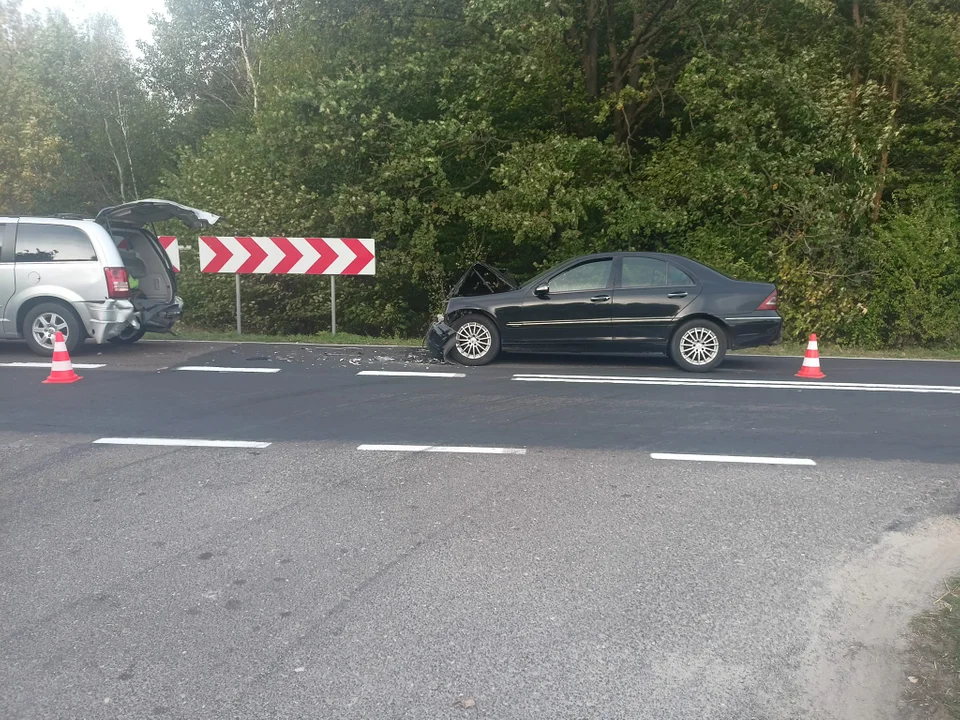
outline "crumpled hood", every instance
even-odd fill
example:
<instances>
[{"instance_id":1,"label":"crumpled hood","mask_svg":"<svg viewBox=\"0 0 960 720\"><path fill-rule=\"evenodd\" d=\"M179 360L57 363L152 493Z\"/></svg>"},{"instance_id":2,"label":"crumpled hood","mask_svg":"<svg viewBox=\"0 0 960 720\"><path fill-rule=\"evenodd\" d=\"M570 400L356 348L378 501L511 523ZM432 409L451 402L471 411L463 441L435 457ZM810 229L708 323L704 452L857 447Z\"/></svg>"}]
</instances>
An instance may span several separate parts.
<instances>
[{"instance_id":1,"label":"crumpled hood","mask_svg":"<svg viewBox=\"0 0 960 720\"><path fill-rule=\"evenodd\" d=\"M470 267L453 287L449 297L468 297L507 292L518 289L519 285L513 277L507 272L482 263L476 263Z\"/></svg>"},{"instance_id":2,"label":"crumpled hood","mask_svg":"<svg viewBox=\"0 0 960 720\"><path fill-rule=\"evenodd\" d=\"M200 229L214 224L221 218L211 213L182 205L171 201L159 199L144 199L102 209L95 218L98 223L119 222L130 223L140 227L153 223L158 223L173 219L179 220L192 229Z\"/></svg>"}]
</instances>

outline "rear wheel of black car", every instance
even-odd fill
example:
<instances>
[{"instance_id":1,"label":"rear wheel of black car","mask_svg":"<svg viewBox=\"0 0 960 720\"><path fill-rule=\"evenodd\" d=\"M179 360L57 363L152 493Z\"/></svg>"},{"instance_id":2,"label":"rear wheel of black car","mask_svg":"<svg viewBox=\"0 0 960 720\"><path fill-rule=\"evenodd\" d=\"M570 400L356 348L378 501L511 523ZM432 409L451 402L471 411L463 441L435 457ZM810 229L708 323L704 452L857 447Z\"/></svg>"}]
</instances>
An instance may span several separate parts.
<instances>
[{"instance_id":1,"label":"rear wheel of black car","mask_svg":"<svg viewBox=\"0 0 960 720\"><path fill-rule=\"evenodd\" d=\"M478 366L490 363L498 355L500 348L500 339L498 330L494 322L485 316L477 314L470 314L459 319L453 324L454 336L454 342L450 352L452 358L463 365Z\"/></svg>"},{"instance_id":2,"label":"rear wheel of black car","mask_svg":"<svg viewBox=\"0 0 960 720\"><path fill-rule=\"evenodd\" d=\"M118 335L110 339L109 342L122 345L130 345L142 339L146 331L142 327L138 328L128 326Z\"/></svg>"},{"instance_id":3,"label":"rear wheel of black car","mask_svg":"<svg viewBox=\"0 0 960 720\"><path fill-rule=\"evenodd\" d=\"M681 369L691 372L707 372L718 366L724 359L727 348L726 334L716 323L703 319L694 319L680 326L672 337L669 350L671 358Z\"/></svg>"}]
</instances>

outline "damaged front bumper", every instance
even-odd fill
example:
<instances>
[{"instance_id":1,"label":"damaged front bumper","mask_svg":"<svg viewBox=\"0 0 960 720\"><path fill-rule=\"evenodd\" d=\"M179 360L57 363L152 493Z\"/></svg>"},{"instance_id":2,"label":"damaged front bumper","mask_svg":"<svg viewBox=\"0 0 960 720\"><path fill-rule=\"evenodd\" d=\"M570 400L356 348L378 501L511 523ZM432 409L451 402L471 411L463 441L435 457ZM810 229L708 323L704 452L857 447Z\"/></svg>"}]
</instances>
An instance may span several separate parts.
<instances>
[{"instance_id":1,"label":"damaged front bumper","mask_svg":"<svg viewBox=\"0 0 960 720\"><path fill-rule=\"evenodd\" d=\"M429 329L425 341L425 346L429 352L438 358L445 359L452 346L455 339L455 335L454 331L445 321L441 320L432 324Z\"/></svg>"},{"instance_id":2,"label":"damaged front bumper","mask_svg":"<svg viewBox=\"0 0 960 720\"><path fill-rule=\"evenodd\" d=\"M90 317L92 337L97 344L101 344L118 335L135 319L136 311L132 303L126 300L109 300L102 302L90 302L85 304Z\"/></svg>"}]
</instances>

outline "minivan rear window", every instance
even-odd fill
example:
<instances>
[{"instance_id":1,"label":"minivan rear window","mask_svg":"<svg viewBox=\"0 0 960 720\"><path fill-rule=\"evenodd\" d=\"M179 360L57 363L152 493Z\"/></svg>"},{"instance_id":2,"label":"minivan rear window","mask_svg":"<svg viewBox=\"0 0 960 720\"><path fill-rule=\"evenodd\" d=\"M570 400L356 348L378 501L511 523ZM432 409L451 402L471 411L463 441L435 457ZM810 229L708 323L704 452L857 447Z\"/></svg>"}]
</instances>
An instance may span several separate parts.
<instances>
[{"instance_id":1,"label":"minivan rear window","mask_svg":"<svg viewBox=\"0 0 960 720\"><path fill-rule=\"evenodd\" d=\"M20 223L17 228L15 262L56 262L79 261L97 261L97 255L89 238L81 229L63 225L45 225L26 223Z\"/></svg>"}]
</instances>

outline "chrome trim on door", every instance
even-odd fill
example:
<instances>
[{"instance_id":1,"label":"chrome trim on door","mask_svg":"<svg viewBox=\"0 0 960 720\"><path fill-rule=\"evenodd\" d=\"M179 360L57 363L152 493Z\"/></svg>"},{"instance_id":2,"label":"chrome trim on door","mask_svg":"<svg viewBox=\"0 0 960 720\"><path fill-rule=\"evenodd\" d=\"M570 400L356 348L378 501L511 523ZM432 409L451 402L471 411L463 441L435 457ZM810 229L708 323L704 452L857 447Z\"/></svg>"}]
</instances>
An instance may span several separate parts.
<instances>
[{"instance_id":1,"label":"chrome trim on door","mask_svg":"<svg viewBox=\"0 0 960 720\"><path fill-rule=\"evenodd\" d=\"M779 323L782 322L782 318L778 317L760 316L740 316L738 317L730 317L724 318L724 321L729 322L775 322Z\"/></svg>"},{"instance_id":2,"label":"chrome trim on door","mask_svg":"<svg viewBox=\"0 0 960 720\"><path fill-rule=\"evenodd\" d=\"M607 324L611 321L608 319L580 319L576 320L537 321L515 322L507 322L505 326L513 328L520 327L554 325L570 325L593 324Z\"/></svg>"}]
</instances>

